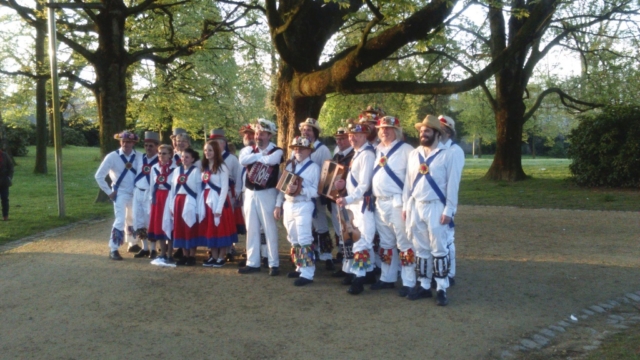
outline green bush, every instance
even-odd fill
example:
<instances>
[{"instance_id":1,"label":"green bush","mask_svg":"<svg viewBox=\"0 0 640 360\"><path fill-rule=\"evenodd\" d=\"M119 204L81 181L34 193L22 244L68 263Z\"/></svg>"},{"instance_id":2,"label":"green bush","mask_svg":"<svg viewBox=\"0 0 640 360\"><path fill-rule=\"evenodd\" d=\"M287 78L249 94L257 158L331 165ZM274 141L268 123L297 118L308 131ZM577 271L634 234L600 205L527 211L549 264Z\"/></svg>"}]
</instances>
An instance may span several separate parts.
<instances>
[{"instance_id":1,"label":"green bush","mask_svg":"<svg viewBox=\"0 0 640 360\"><path fill-rule=\"evenodd\" d=\"M570 146L568 155L572 162L569 168L577 184L585 186L632 187L640 187L640 106L618 106L605 108L596 114L581 117L579 126L573 130L569 136Z\"/></svg>"},{"instance_id":2,"label":"green bush","mask_svg":"<svg viewBox=\"0 0 640 360\"><path fill-rule=\"evenodd\" d=\"M87 140L85 136L82 132L70 127L62 127L62 133L63 145L87 146L88 144Z\"/></svg>"},{"instance_id":3,"label":"green bush","mask_svg":"<svg viewBox=\"0 0 640 360\"><path fill-rule=\"evenodd\" d=\"M26 156L28 152L27 146L31 145L35 138L35 131L32 126L22 127L15 127L7 126L5 131L6 140L6 144L11 155L14 157Z\"/></svg>"}]
</instances>

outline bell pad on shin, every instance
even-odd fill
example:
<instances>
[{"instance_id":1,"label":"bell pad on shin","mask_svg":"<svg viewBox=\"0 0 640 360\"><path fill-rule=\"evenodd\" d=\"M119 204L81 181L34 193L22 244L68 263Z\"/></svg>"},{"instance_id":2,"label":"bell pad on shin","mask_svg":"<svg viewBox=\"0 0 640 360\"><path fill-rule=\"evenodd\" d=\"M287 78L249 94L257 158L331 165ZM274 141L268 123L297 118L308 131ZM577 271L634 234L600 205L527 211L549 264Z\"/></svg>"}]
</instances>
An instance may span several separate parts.
<instances>
[{"instance_id":1,"label":"bell pad on shin","mask_svg":"<svg viewBox=\"0 0 640 360\"><path fill-rule=\"evenodd\" d=\"M445 256L441 257L434 257L434 277L439 278L447 278L449 273L450 261L449 256Z\"/></svg>"}]
</instances>

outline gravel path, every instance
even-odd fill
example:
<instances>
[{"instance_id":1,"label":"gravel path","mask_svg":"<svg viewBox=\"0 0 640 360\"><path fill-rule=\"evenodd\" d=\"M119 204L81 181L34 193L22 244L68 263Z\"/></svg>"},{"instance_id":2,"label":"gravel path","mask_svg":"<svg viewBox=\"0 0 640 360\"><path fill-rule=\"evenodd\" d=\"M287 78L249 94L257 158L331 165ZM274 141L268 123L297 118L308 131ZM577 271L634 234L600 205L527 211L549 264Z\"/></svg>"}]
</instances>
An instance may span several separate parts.
<instances>
[{"instance_id":1,"label":"gravel path","mask_svg":"<svg viewBox=\"0 0 640 360\"><path fill-rule=\"evenodd\" d=\"M462 206L457 217L458 284L449 291L450 305L440 309L431 298L413 302L397 297L394 290L367 291L355 298L323 269L318 269L314 284L298 289L285 276L269 277L264 269L260 274L238 275L234 263L217 270L200 267L169 269L149 265L149 260L133 259L129 253L121 263L107 259L110 221L81 224L64 232L0 253L0 349L5 358L239 358L378 358L391 355L406 358L442 358L457 359L514 358L559 348L563 330L578 332L582 323L602 318L604 326L632 324L640 293L640 214L629 212L577 211ZM281 231L281 254L283 274L289 270L286 261L288 246ZM617 299L623 302L608 309L603 305ZM578 316L578 324L567 323L571 314ZM610 315L624 317L613 324ZM582 347L595 344L590 338Z\"/></svg>"}]
</instances>

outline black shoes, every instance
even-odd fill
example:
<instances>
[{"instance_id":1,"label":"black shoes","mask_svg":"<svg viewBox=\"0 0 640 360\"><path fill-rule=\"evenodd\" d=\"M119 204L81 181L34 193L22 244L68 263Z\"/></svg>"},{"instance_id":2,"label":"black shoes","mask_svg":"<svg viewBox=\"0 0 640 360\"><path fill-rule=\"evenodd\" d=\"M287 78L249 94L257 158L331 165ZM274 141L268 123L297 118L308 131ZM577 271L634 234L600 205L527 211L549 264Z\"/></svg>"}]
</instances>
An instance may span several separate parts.
<instances>
[{"instance_id":1,"label":"black shoes","mask_svg":"<svg viewBox=\"0 0 640 360\"><path fill-rule=\"evenodd\" d=\"M136 244L137 245L129 246L127 252L132 253L137 253L142 250L140 246Z\"/></svg>"},{"instance_id":2,"label":"black shoes","mask_svg":"<svg viewBox=\"0 0 640 360\"><path fill-rule=\"evenodd\" d=\"M287 274L288 279L289 278L299 278L301 274L301 273L296 271L292 271Z\"/></svg>"},{"instance_id":3,"label":"black shoes","mask_svg":"<svg viewBox=\"0 0 640 360\"><path fill-rule=\"evenodd\" d=\"M352 282L350 287L348 288L347 292L352 295L357 295L363 292L364 290L364 284L365 278L363 277L356 277Z\"/></svg>"},{"instance_id":4,"label":"black shoes","mask_svg":"<svg viewBox=\"0 0 640 360\"><path fill-rule=\"evenodd\" d=\"M278 276L280 273L279 268L277 267L271 267L269 271L269 276Z\"/></svg>"},{"instance_id":5,"label":"black shoes","mask_svg":"<svg viewBox=\"0 0 640 360\"><path fill-rule=\"evenodd\" d=\"M335 269L335 267L332 259L325 261L325 269L328 271L334 271Z\"/></svg>"},{"instance_id":6,"label":"black shoes","mask_svg":"<svg viewBox=\"0 0 640 360\"><path fill-rule=\"evenodd\" d=\"M187 259L186 266L195 266L196 264L196 258L191 256L188 256Z\"/></svg>"},{"instance_id":7,"label":"black shoes","mask_svg":"<svg viewBox=\"0 0 640 360\"><path fill-rule=\"evenodd\" d=\"M157 252L156 250L152 250L150 253L149 258L153 260L154 259L156 259L158 255L157 256Z\"/></svg>"},{"instance_id":8,"label":"black shoes","mask_svg":"<svg viewBox=\"0 0 640 360\"><path fill-rule=\"evenodd\" d=\"M300 277L294 281L294 286L299 286L297 287L304 286L313 282L314 281L303 277Z\"/></svg>"},{"instance_id":9,"label":"black shoes","mask_svg":"<svg viewBox=\"0 0 640 360\"><path fill-rule=\"evenodd\" d=\"M148 257L150 255L150 251L148 250L140 250L136 255L135 253L134 258L139 258Z\"/></svg>"},{"instance_id":10,"label":"black shoes","mask_svg":"<svg viewBox=\"0 0 640 360\"><path fill-rule=\"evenodd\" d=\"M177 249L179 250L174 251L173 256L174 258L178 259L183 257L184 256L182 248Z\"/></svg>"},{"instance_id":11,"label":"black shoes","mask_svg":"<svg viewBox=\"0 0 640 360\"><path fill-rule=\"evenodd\" d=\"M364 278L364 284L374 284L377 282L376 279L374 272L375 271L369 271L371 272L366 272L366 274Z\"/></svg>"},{"instance_id":12,"label":"black shoes","mask_svg":"<svg viewBox=\"0 0 640 360\"><path fill-rule=\"evenodd\" d=\"M246 266L239 269L238 268L238 273L243 274L248 274L258 272L260 272L260 267L256 267Z\"/></svg>"},{"instance_id":13,"label":"black shoes","mask_svg":"<svg viewBox=\"0 0 640 360\"><path fill-rule=\"evenodd\" d=\"M395 284L390 282L385 282L380 280L375 283L371 285L370 289L373 290L390 289L395 288Z\"/></svg>"},{"instance_id":14,"label":"black shoes","mask_svg":"<svg viewBox=\"0 0 640 360\"><path fill-rule=\"evenodd\" d=\"M439 306L445 306L448 304L448 300L446 296L446 292L443 290L439 290L438 292L437 290L436 303Z\"/></svg>"},{"instance_id":15,"label":"black shoes","mask_svg":"<svg viewBox=\"0 0 640 360\"><path fill-rule=\"evenodd\" d=\"M123 260L123 259L117 250L113 251L111 251L109 255L109 258L113 260Z\"/></svg>"},{"instance_id":16,"label":"black shoes","mask_svg":"<svg viewBox=\"0 0 640 360\"><path fill-rule=\"evenodd\" d=\"M217 259L213 265L212 266L212 267L217 268L221 268L225 265L226 261L225 259Z\"/></svg>"},{"instance_id":17,"label":"black shoes","mask_svg":"<svg viewBox=\"0 0 640 360\"><path fill-rule=\"evenodd\" d=\"M188 258L187 256L183 256L174 263L178 266L186 266L188 262Z\"/></svg>"},{"instance_id":18,"label":"black shoes","mask_svg":"<svg viewBox=\"0 0 640 360\"><path fill-rule=\"evenodd\" d=\"M218 260L211 257L209 259L203 262L203 266L206 267L212 267L216 264Z\"/></svg>"},{"instance_id":19,"label":"black shoes","mask_svg":"<svg viewBox=\"0 0 640 360\"><path fill-rule=\"evenodd\" d=\"M424 289L422 286L416 286L412 288L407 296L408 300L417 300L423 298L430 298L433 296L431 290Z\"/></svg>"},{"instance_id":20,"label":"black shoes","mask_svg":"<svg viewBox=\"0 0 640 360\"><path fill-rule=\"evenodd\" d=\"M331 277L338 278L344 277L348 275L348 274L344 272L344 271L340 269L341 270L336 271L331 274Z\"/></svg>"},{"instance_id":21,"label":"black shoes","mask_svg":"<svg viewBox=\"0 0 640 360\"><path fill-rule=\"evenodd\" d=\"M262 267L267 268L269 268L269 265L268 258L262 258Z\"/></svg>"},{"instance_id":22,"label":"black shoes","mask_svg":"<svg viewBox=\"0 0 640 360\"><path fill-rule=\"evenodd\" d=\"M398 290L398 296L403 297L407 297L409 293L411 290L411 288L407 286L403 286L402 288Z\"/></svg>"},{"instance_id":23,"label":"black shoes","mask_svg":"<svg viewBox=\"0 0 640 360\"><path fill-rule=\"evenodd\" d=\"M341 282L342 285L351 285L353 280L355 277L355 275L351 274L347 274L343 279Z\"/></svg>"}]
</instances>

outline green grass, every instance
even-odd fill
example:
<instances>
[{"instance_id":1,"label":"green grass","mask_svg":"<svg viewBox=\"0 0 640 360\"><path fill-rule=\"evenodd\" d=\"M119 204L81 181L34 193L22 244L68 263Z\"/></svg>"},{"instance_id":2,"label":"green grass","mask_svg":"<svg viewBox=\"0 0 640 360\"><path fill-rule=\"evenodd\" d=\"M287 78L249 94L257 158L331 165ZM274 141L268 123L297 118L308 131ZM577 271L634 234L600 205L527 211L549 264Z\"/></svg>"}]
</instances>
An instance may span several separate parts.
<instances>
[{"instance_id":1,"label":"green grass","mask_svg":"<svg viewBox=\"0 0 640 360\"><path fill-rule=\"evenodd\" d=\"M98 148L89 148L68 146L64 148L62 157L64 189L66 210L66 218L59 218L56 191L56 179L53 147L47 149L48 175L37 175L33 173L35 162L35 147L29 147L29 154L24 157L17 157L13 185L10 189L10 204L9 221L0 223L0 244L46 230L81 220L108 216L113 213L113 206L109 203L94 204L98 189L94 175L100 163Z\"/></svg>"},{"instance_id":2,"label":"green grass","mask_svg":"<svg viewBox=\"0 0 640 360\"><path fill-rule=\"evenodd\" d=\"M597 210L612 210L635 211L640 210L640 191L636 189L583 188L576 185L569 179L570 173L568 167L571 160L542 158L533 159L524 157L522 161L524 171L531 178L520 182L495 182L482 179L492 162L491 156L479 159L467 158L465 163L459 197L459 204L470 205L514 206L529 208L551 208Z\"/></svg>"},{"instance_id":3,"label":"green grass","mask_svg":"<svg viewBox=\"0 0 640 360\"><path fill-rule=\"evenodd\" d=\"M99 148L69 147L63 148L63 172L66 212L66 218L58 218L53 148L48 148L49 175L33 175L35 148L30 146L28 156L16 158L17 163L13 186L10 190L10 222L0 222L0 244L46 230L81 220L110 216L113 211L111 203L94 203L98 190L93 176L99 165ZM515 183L486 181L482 179L491 163L491 156L480 159L467 158L460 190L459 203L466 205L479 205L514 206L530 208L550 208L608 210L628 210L637 211L640 207L640 190L588 189L578 187L569 180L568 159L523 159L524 171L532 177L525 181Z\"/></svg>"},{"instance_id":4,"label":"green grass","mask_svg":"<svg viewBox=\"0 0 640 360\"><path fill-rule=\"evenodd\" d=\"M587 356L587 360L615 359L640 360L640 325L636 325L621 333L616 334L610 338L606 339L601 347L595 350Z\"/></svg>"}]
</instances>

